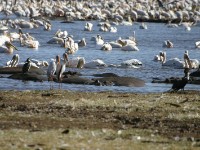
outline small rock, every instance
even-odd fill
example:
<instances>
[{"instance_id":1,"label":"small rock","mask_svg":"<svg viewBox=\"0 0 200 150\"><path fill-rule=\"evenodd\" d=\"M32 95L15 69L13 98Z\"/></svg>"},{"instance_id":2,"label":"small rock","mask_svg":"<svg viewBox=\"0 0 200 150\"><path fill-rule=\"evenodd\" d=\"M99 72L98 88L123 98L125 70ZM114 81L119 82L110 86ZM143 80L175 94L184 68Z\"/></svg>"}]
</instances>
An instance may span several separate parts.
<instances>
[{"instance_id":1,"label":"small rock","mask_svg":"<svg viewBox=\"0 0 200 150\"><path fill-rule=\"evenodd\" d=\"M67 130L62 131L62 134L68 134L69 133L69 129L65 129Z\"/></svg>"}]
</instances>

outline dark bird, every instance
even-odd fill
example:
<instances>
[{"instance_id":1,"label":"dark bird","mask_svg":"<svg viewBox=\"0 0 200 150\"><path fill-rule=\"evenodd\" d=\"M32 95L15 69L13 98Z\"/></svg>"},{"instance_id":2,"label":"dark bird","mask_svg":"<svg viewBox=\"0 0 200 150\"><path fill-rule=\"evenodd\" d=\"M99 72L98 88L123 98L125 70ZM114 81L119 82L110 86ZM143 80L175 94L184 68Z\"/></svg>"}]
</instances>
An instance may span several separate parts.
<instances>
[{"instance_id":1,"label":"dark bird","mask_svg":"<svg viewBox=\"0 0 200 150\"><path fill-rule=\"evenodd\" d=\"M23 75L24 74L26 73L30 70L31 66L31 62L29 57L25 62L25 63L22 68Z\"/></svg>"},{"instance_id":2,"label":"dark bird","mask_svg":"<svg viewBox=\"0 0 200 150\"><path fill-rule=\"evenodd\" d=\"M159 7L164 8L164 7L163 3L159 0L157 0L157 2L159 6Z\"/></svg>"},{"instance_id":3,"label":"dark bird","mask_svg":"<svg viewBox=\"0 0 200 150\"><path fill-rule=\"evenodd\" d=\"M188 82L188 78L184 77L180 80L181 79L174 80L174 82L171 89L168 91L172 92L176 92L180 90L183 90L184 92L184 88L185 86Z\"/></svg>"},{"instance_id":4,"label":"dark bird","mask_svg":"<svg viewBox=\"0 0 200 150\"><path fill-rule=\"evenodd\" d=\"M18 30L19 35L23 35L22 29L20 27Z\"/></svg>"}]
</instances>

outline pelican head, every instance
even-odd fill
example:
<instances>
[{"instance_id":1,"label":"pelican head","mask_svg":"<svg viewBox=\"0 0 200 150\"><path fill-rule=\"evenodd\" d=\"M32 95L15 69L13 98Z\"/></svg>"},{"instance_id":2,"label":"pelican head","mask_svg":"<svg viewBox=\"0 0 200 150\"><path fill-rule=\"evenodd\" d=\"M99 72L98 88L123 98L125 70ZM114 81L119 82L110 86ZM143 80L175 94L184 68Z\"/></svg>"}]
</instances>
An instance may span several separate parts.
<instances>
[{"instance_id":1,"label":"pelican head","mask_svg":"<svg viewBox=\"0 0 200 150\"><path fill-rule=\"evenodd\" d=\"M6 40L5 45L8 49L13 48L16 50L18 50L11 42L7 41Z\"/></svg>"}]
</instances>

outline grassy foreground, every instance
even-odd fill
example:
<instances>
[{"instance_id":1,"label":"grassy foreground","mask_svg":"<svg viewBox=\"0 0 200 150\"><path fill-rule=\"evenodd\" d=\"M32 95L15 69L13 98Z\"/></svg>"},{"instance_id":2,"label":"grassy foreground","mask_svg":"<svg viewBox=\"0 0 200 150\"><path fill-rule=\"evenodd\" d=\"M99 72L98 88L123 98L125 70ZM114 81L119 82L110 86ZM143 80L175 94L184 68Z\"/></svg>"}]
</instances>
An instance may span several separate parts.
<instances>
[{"instance_id":1,"label":"grassy foreground","mask_svg":"<svg viewBox=\"0 0 200 150\"><path fill-rule=\"evenodd\" d=\"M104 150L109 149L181 149L199 149L200 145L200 91L189 91L174 93L152 93L148 94L126 93L98 92L100 93L82 92L76 92L61 90L54 90L52 91L0 91L0 145L1 149L60 149L100 149Z\"/></svg>"}]
</instances>

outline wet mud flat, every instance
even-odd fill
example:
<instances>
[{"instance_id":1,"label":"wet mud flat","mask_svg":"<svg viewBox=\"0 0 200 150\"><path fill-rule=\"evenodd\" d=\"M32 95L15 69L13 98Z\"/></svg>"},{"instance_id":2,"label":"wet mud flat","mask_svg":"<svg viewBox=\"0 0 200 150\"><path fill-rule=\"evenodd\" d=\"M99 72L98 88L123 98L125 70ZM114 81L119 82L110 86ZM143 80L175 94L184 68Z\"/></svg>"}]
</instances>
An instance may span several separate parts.
<instances>
[{"instance_id":1,"label":"wet mud flat","mask_svg":"<svg viewBox=\"0 0 200 150\"><path fill-rule=\"evenodd\" d=\"M59 149L70 149L77 148L94 149L119 148L128 149L133 148L137 149L146 148L168 148L179 149L183 148L192 149L198 149L200 146L200 91L181 91L174 93L151 93L145 94L135 93L91 92L75 92L63 90L54 90L40 91L42 90L30 91L26 91L0 91L0 141L0 146L5 149L15 148L18 149L25 149L29 148L36 149L50 149L53 147Z\"/></svg>"}]
</instances>

